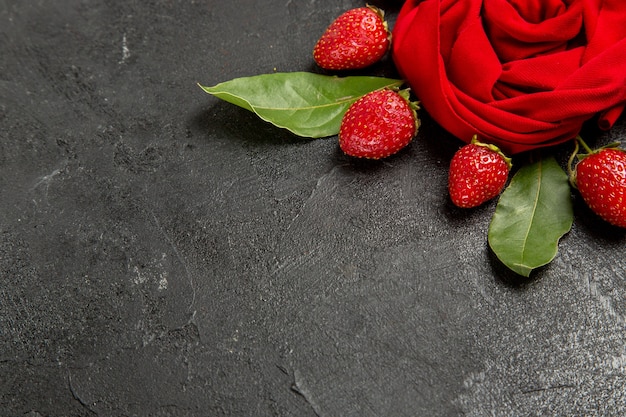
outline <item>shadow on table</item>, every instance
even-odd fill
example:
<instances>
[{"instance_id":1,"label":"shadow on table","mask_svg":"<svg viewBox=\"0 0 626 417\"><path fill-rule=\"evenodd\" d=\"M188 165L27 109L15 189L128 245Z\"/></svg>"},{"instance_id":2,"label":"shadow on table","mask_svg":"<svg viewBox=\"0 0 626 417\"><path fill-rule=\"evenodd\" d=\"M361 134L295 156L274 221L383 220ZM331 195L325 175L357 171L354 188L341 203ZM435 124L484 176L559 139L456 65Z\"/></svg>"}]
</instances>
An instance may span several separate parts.
<instances>
[{"instance_id":1,"label":"shadow on table","mask_svg":"<svg viewBox=\"0 0 626 417\"><path fill-rule=\"evenodd\" d=\"M522 276L514 272L504 265L490 248L488 248L489 261L496 279L507 286L514 289L523 289L534 282L540 279L544 270L546 270L549 264L538 268L532 271L529 277Z\"/></svg>"},{"instance_id":2,"label":"shadow on table","mask_svg":"<svg viewBox=\"0 0 626 417\"><path fill-rule=\"evenodd\" d=\"M279 128L261 119L252 112L230 103L220 100L206 107L199 108L192 113L187 122L190 133L207 139L216 138L227 138L231 140L237 140L250 145L282 145L286 144L295 145L311 139L298 137L287 130Z\"/></svg>"},{"instance_id":3,"label":"shadow on table","mask_svg":"<svg viewBox=\"0 0 626 417\"><path fill-rule=\"evenodd\" d=\"M586 205L580 196L576 194L574 197L574 211L575 215L573 228L577 228L583 233L578 233L579 237L587 236L587 244L592 243L591 247L596 246L600 248L610 246L620 248L626 243L626 229L621 228L611 225L600 218ZM489 260L495 276L502 282L512 288L517 288L521 289L541 278L545 270L547 270L550 264L536 269L527 277L521 276L510 270L499 260L493 251L489 247ZM573 244L573 240L569 240L567 244Z\"/></svg>"},{"instance_id":4,"label":"shadow on table","mask_svg":"<svg viewBox=\"0 0 626 417\"><path fill-rule=\"evenodd\" d=\"M573 198L574 208L574 225L582 230L601 245L618 245L622 246L626 241L626 229L614 226L603 220L598 216L588 207L579 194L576 193Z\"/></svg>"}]
</instances>

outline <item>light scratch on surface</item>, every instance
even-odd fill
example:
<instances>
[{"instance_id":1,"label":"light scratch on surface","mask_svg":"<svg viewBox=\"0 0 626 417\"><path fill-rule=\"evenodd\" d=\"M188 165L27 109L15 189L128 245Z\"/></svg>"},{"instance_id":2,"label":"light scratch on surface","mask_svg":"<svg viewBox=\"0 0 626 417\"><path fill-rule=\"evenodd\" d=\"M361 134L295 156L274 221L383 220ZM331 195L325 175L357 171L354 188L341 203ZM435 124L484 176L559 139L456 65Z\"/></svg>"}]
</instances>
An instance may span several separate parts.
<instances>
[{"instance_id":1,"label":"light scratch on surface","mask_svg":"<svg viewBox=\"0 0 626 417\"><path fill-rule=\"evenodd\" d=\"M294 258L287 260L279 264L270 275L274 276L278 274L283 274L295 268L301 267L311 260L316 253L318 249L314 249L307 252L303 253L299 255Z\"/></svg>"},{"instance_id":2,"label":"light scratch on surface","mask_svg":"<svg viewBox=\"0 0 626 417\"><path fill-rule=\"evenodd\" d=\"M572 389L576 388L576 386L572 384L562 384L558 385L545 387L534 388L522 391L523 394L530 394L543 392L553 390L568 389Z\"/></svg>"},{"instance_id":3,"label":"light scratch on surface","mask_svg":"<svg viewBox=\"0 0 626 417\"><path fill-rule=\"evenodd\" d=\"M122 39L122 57L120 61L119 60L119 64L122 64L126 62L130 57L131 56L127 41L126 33L124 33Z\"/></svg>"},{"instance_id":4,"label":"light scratch on surface","mask_svg":"<svg viewBox=\"0 0 626 417\"><path fill-rule=\"evenodd\" d=\"M180 253L177 247L162 226L153 210L149 210L159 231L172 249L175 255L178 260L182 265L184 269L187 280L191 288L192 294L192 299L190 304L188 308L189 311L192 311L195 305L196 295L196 291L194 282L193 277L185 260Z\"/></svg>"},{"instance_id":5,"label":"light scratch on surface","mask_svg":"<svg viewBox=\"0 0 626 417\"><path fill-rule=\"evenodd\" d=\"M315 414L317 416L321 417L322 415L319 406L314 399L312 394L306 387L306 385L299 371L295 370L293 373L294 380L291 389L293 392L301 396L309 405Z\"/></svg>"},{"instance_id":6,"label":"light scratch on surface","mask_svg":"<svg viewBox=\"0 0 626 417\"><path fill-rule=\"evenodd\" d=\"M49 188L52 182L59 174L63 173L68 164L68 160L63 160L60 167L55 169L51 172L38 178L34 185L31 187L30 191L32 192L38 189L43 185L43 199L47 201ZM32 201L37 205L37 200Z\"/></svg>"},{"instance_id":7,"label":"light scratch on surface","mask_svg":"<svg viewBox=\"0 0 626 417\"><path fill-rule=\"evenodd\" d=\"M74 399L79 402L80 405L91 414L97 415L98 413L94 410L91 407L81 396L79 396L73 384L72 380L71 373L68 372L68 386L71 394Z\"/></svg>"},{"instance_id":8,"label":"light scratch on surface","mask_svg":"<svg viewBox=\"0 0 626 417\"><path fill-rule=\"evenodd\" d=\"M330 183L332 184L326 188L324 188L325 182L334 175L340 166L334 166L318 178L315 185L312 190L307 199L304 201L299 210L296 214L292 219L286 230L289 231L291 228L297 221L300 217L308 208L310 204L314 201L321 189L328 193L333 192L337 188L337 184Z\"/></svg>"},{"instance_id":9,"label":"light scratch on surface","mask_svg":"<svg viewBox=\"0 0 626 417\"><path fill-rule=\"evenodd\" d=\"M58 168L51 172L50 174L42 176L35 184L32 188L34 189L45 183L46 184L46 188L48 187L51 180L61 172L61 169Z\"/></svg>"},{"instance_id":10,"label":"light scratch on surface","mask_svg":"<svg viewBox=\"0 0 626 417\"><path fill-rule=\"evenodd\" d=\"M618 323L622 325L626 323L626 319L620 315L618 311L614 307L611 297L604 295L596 282L589 282L590 293L601 306L607 315L615 319Z\"/></svg>"}]
</instances>

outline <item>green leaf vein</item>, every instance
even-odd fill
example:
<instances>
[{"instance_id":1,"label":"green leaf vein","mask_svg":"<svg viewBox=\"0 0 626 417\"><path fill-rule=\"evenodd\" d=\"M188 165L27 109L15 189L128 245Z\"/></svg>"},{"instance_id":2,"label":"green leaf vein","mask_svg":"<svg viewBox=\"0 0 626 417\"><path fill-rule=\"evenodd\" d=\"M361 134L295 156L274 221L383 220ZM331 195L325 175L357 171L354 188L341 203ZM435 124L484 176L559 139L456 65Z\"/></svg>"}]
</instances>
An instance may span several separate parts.
<instances>
[{"instance_id":1,"label":"green leaf vein","mask_svg":"<svg viewBox=\"0 0 626 417\"><path fill-rule=\"evenodd\" d=\"M520 275L529 276L533 269L548 264L556 255L560 238L570 230L573 220L573 212L569 184L567 176L552 156L524 166L516 173L507 189L501 195L489 228L488 238L490 246L498 258L509 268Z\"/></svg>"},{"instance_id":2,"label":"green leaf vein","mask_svg":"<svg viewBox=\"0 0 626 417\"><path fill-rule=\"evenodd\" d=\"M237 78L209 87L198 84L205 92L257 114L261 119L271 123L278 127L287 129L299 136L316 138L336 135L339 130L342 116L351 104L360 97L372 91L388 87L401 87L403 80L369 76L353 76L341 77L302 72L265 74L249 77Z\"/></svg>"}]
</instances>

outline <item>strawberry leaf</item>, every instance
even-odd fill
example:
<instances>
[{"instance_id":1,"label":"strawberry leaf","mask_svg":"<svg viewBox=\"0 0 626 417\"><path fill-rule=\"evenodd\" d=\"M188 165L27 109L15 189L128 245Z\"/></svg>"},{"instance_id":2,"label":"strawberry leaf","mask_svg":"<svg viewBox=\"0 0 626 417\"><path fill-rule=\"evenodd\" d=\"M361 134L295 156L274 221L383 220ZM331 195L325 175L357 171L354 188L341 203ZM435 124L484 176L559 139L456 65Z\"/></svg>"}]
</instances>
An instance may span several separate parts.
<instances>
[{"instance_id":1,"label":"strawberry leaf","mask_svg":"<svg viewBox=\"0 0 626 417\"><path fill-rule=\"evenodd\" d=\"M573 211L568 177L553 157L549 157L522 167L515 175L501 196L490 224L488 235L489 244L496 255L508 268L521 275L528 277L533 269L547 264L553 260L557 253L559 239L571 229L573 221Z\"/></svg>"},{"instance_id":2,"label":"strawberry leaf","mask_svg":"<svg viewBox=\"0 0 626 417\"><path fill-rule=\"evenodd\" d=\"M404 84L402 80L368 76L351 76L345 77L329 76L305 72L291 72L289 73L277 73L238 78L210 87L199 85L204 91L228 102L239 106L255 113L262 119L275 125L289 130L298 136L316 138L338 135L341 120L348 107L359 98L369 92L387 87L398 87Z\"/></svg>"}]
</instances>

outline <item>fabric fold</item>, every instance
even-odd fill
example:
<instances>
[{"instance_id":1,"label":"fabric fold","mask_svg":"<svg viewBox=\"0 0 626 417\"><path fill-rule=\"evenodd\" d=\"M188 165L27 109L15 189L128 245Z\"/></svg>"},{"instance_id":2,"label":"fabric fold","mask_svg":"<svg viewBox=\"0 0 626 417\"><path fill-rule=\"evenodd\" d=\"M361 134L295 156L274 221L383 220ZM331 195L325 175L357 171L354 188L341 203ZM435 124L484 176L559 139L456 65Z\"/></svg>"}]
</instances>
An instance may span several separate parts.
<instances>
[{"instance_id":1,"label":"fabric fold","mask_svg":"<svg viewBox=\"0 0 626 417\"><path fill-rule=\"evenodd\" d=\"M601 129L610 129L620 116L626 103L626 4L619 0L547 0L543 1L489 0L407 0L400 12L393 30L393 58L400 73L412 89L423 107L442 127L467 143L475 133L511 154L555 145L575 138L585 121L597 115Z\"/></svg>"}]
</instances>

